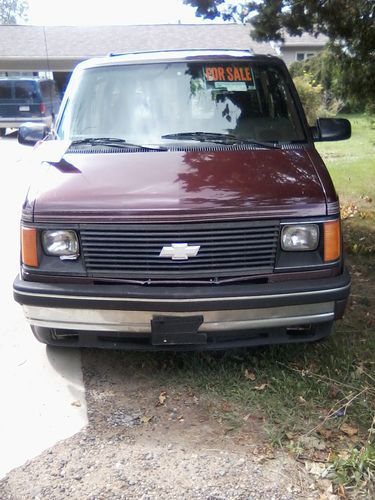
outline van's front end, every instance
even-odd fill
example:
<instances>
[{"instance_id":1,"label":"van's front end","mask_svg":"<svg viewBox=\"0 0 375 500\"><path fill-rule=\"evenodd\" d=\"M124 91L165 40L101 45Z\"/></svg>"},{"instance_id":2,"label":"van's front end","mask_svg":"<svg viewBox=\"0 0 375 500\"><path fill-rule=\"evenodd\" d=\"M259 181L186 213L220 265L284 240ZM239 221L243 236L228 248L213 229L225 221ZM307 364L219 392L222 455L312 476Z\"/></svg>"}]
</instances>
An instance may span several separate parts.
<instances>
[{"instance_id":1,"label":"van's front end","mask_svg":"<svg viewBox=\"0 0 375 500\"><path fill-rule=\"evenodd\" d=\"M173 51L110 57L81 64L74 73L65 96L53 141L45 141L36 151L38 174L23 207L21 234L21 271L14 284L14 293L39 341L54 345L107 347L133 349L215 349L266 344L313 341L329 335L334 321L343 317L351 280L344 266L338 198L326 168L314 147L314 140L345 138L350 134L347 122L322 120L314 130L309 128L285 65L275 57L253 56L243 51Z\"/></svg>"}]
</instances>

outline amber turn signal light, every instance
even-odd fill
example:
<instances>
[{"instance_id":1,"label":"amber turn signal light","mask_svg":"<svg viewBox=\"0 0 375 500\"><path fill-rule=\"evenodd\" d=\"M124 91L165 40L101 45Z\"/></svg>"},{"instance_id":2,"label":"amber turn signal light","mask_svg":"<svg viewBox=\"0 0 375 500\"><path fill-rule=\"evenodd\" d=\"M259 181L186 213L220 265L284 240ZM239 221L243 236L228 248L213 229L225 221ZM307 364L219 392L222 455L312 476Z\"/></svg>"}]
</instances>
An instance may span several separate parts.
<instances>
[{"instance_id":1,"label":"amber turn signal light","mask_svg":"<svg viewBox=\"0 0 375 500\"><path fill-rule=\"evenodd\" d=\"M341 257L341 233L340 220L334 220L336 221L324 222L324 261L327 262L337 260Z\"/></svg>"},{"instance_id":2,"label":"amber turn signal light","mask_svg":"<svg viewBox=\"0 0 375 500\"><path fill-rule=\"evenodd\" d=\"M21 227L21 253L22 263L27 266L34 267L38 267L39 263L38 261L37 242L37 232L35 228Z\"/></svg>"}]
</instances>

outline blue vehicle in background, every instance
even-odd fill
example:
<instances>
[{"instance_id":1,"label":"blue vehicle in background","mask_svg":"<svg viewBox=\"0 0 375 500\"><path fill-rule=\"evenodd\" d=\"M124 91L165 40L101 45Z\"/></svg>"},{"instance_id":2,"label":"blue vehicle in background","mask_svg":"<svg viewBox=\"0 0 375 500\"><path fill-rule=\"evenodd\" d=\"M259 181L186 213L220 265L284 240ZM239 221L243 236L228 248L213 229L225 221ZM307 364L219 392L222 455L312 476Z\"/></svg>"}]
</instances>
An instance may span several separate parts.
<instances>
[{"instance_id":1,"label":"blue vehicle in background","mask_svg":"<svg viewBox=\"0 0 375 500\"><path fill-rule=\"evenodd\" d=\"M58 112L61 101L60 95L55 81L51 79L40 78L36 77L9 77L0 79L0 136L4 136L7 128L19 128L22 123L27 122L43 122L49 127L51 127Z\"/></svg>"}]
</instances>

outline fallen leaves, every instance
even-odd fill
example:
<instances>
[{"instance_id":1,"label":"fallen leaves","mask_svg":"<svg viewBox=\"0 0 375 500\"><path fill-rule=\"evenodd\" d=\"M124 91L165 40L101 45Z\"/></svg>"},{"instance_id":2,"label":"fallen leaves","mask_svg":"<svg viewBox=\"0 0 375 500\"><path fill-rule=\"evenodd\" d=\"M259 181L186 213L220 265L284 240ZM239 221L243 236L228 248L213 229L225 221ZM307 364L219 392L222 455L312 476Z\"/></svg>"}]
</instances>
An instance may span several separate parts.
<instances>
[{"instance_id":1,"label":"fallen leaves","mask_svg":"<svg viewBox=\"0 0 375 500\"><path fill-rule=\"evenodd\" d=\"M256 375L253 371L249 369L245 369L244 374L244 375L247 380L254 381L257 379ZM265 390L268 386L268 384L267 383L263 383L253 387L253 389L257 391L261 391Z\"/></svg>"},{"instance_id":2,"label":"fallen leaves","mask_svg":"<svg viewBox=\"0 0 375 500\"><path fill-rule=\"evenodd\" d=\"M323 451L326 449L326 445L324 441L316 437L312 436L302 436L299 441L303 445L304 449L308 449L309 450L313 449L321 451Z\"/></svg>"},{"instance_id":3,"label":"fallen leaves","mask_svg":"<svg viewBox=\"0 0 375 500\"><path fill-rule=\"evenodd\" d=\"M372 201L372 198L366 195L361 195L360 198L364 201L368 203L372 203L373 199Z\"/></svg>"},{"instance_id":4,"label":"fallen leaves","mask_svg":"<svg viewBox=\"0 0 375 500\"><path fill-rule=\"evenodd\" d=\"M258 391L262 391L268 387L268 384L266 383L264 383L258 386L255 386L254 389Z\"/></svg>"},{"instance_id":5,"label":"fallen leaves","mask_svg":"<svg viewBox=\"0 0 375 500\"><path fill-rule=\"evenodd\" d=\"M317 433L326 439L330 439L332 437L333 433L334 432L330 429L327 429L323 427L322 427L317 430Z\"/></svg>"},{"instance_id":6,"label":"fallen leaves","mask_svg":"<svg viewBox=\"0 0 375 500\"><path fill-rule=\"evenodd\" d=\"M309 461L305 461L305 467L307 472L315 476L321 477L325 477L327 469L326 465L323 463Z\"/></svg>"},{"instance_id":7,"label":"fallen leaves","mask_svg":"<svg viewBox=\"0 0 375 500\"><path fill-rule=\"evenodd\" d=\"M345 434L350 437L352 437L358 434L358 428L352 426L346 423L343 423L340 428L341 431Z\"/></svg>"},{"instance_id":8,"label":"fallen leaves","mask_svg":"<svg viewBox=\"0 0 375 500\"><path fill-rule=\"evenodd\" d=\"M140 423L145 424L149 423L153 418L152 414L151 416L144 415L140 417Z\"/></svg>"},{"instance_id":9,"label":"fallen leaves","mask_svg":"<svg viewBox=\"0 0 375 500\"><path fill-rule=\"evenodd\" d=\"M347 219L355 216L358 212L358 208L356 204L352 202L349 203L340 205L340 211L342 220L346 220Z\"/></svg>"},{"instance_id":10,"label":"fallen leaves","mask_svg":"<svg viewBox=\"0 0 375 500\"><path fill-rule=\"evenodd\" d=\"M244 375L247 380L255 381L256 379L256 374L252 371L248 369L245 369Z\"/></svg>"},{"instance_id":11,"label":"fallen leaves","mask_svg":"<svg viewBox=\"0 0 375 500\"><path fill-rule=\"evenodd\" d=\"M156 404L156 406L161 406L165 405L166 399L167 399L167 395L166 391L161 391L163 392L160 392L158 400Z\"/></svg>"}]
</instances>

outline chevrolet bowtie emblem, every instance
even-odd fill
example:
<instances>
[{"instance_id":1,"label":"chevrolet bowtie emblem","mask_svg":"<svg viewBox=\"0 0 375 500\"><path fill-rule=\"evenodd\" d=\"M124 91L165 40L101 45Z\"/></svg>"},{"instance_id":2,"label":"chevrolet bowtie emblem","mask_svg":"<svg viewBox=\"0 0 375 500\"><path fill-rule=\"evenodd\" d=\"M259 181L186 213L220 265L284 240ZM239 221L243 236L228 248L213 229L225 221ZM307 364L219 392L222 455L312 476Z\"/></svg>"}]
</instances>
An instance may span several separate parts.
<instances>
[{"instance_id":1,"label":"chevrolet bowtie emblem","mask_svg":"<svg viewBox=\"0 0 375 500\"><path fill-rule=\"evenodd\" d=\"M161 257L165 257L170 258L173 260L188 260L189 257L194 257L199 253L200 246L196 245L190 245L186 243L173 243L169 246L163 246L163 247L159 255Z\"/></svg>"}]
</instances>

